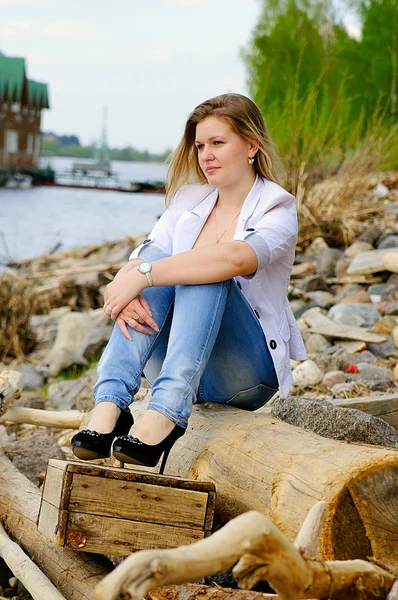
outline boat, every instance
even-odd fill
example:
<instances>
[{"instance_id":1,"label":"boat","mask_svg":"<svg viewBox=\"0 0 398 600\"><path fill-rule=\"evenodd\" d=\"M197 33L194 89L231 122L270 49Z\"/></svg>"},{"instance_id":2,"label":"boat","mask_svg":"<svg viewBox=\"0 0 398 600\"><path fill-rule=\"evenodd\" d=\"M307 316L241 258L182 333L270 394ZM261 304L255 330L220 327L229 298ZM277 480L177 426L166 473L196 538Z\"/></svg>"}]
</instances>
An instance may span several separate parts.
<instances>
[{"instance_id":1,"label":"boat","mask_svg":"<svg viewBox=\"0 0 398 600\"><path fill-rule=\"evenodd\" d=\"M93 159L88 162L74 162L72 165L72 170L73 174L85 176L89 174L93 176L97 174L101 177L106 176L112 176L110 153L110 150L107 141L106 125L107 119L107 107L104 107L103 112L102 129L100 141L96 146Z\"/></svg>"}]
</instances>

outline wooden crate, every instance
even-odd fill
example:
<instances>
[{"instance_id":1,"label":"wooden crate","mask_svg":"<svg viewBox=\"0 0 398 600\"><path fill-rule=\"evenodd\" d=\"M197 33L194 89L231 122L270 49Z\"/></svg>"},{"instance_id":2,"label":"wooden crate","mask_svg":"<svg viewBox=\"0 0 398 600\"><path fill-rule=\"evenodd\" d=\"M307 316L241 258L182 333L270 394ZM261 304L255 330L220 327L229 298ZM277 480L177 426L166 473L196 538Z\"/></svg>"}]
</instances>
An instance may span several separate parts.
<instances>
[{"instance_id":1,"label":"wooden crate","mask_svg":"<svg viewBox=\"0 0 398 600\"><path fill-rule=\"evenodd\" d=\"M210 535L212 527L216 494L214 484L146 473L85 463L49 459L38 519L38 529L59 545L71 549L116 556L126 556L137 550L161 548L171 548L191 543Z\"/></svg>"}]
</instances>

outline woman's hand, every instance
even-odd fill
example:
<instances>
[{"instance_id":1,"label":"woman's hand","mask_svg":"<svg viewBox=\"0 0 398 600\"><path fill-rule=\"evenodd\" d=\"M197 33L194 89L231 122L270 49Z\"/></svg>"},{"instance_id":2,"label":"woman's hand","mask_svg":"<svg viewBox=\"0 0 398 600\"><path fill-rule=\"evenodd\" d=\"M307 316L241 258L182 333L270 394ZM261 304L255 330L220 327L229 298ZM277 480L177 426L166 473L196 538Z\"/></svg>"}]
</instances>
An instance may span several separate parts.
<instances>
[{"instance_id":1,"label":"woman's hand","mask_svg":"<svg viewBox=\"0 0 398 600\"><path fill-rule=\"evenodd\" d=\"M124 336L131 341L131 336L126 325L127 324L133 329L141 333L148 335L153 335L153 331L149 328L155 329L154 330L159 333L159 328L155 321L153 320L151 311L147 300L140 294L129 303L119 314L116 320Z\"/></svg>"},{"instance_id":2,"label":"woman's hand","mask_svg":"<svg viewBox=\"0 0 398 600\"><path fill-rule=\"evenodd\" d=\"M106 291L104 297L104 305L103 309L106 315L116 321L120 313L132 300L138 296L145 287L146 278L135 269L123 274L119 273L111 283L106 286Z\"/></svg>"}]
</instances>

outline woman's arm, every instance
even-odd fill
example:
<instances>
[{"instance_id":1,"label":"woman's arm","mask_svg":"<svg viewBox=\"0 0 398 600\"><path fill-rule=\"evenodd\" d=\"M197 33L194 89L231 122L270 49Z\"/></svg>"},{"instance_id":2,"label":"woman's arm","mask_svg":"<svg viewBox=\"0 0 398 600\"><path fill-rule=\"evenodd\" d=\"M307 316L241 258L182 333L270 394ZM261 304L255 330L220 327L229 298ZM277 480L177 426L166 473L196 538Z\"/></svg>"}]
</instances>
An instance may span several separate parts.
<instances>
[{"instance_id":1,"label":"woman's arm","mask_svg":"<svg viewBox=\"0 0 398 600\"><path fill-rule=\"evenodd\" d=\"M159 286L185 284L200 284L217 282L226 280L236 276L246 275L256 271L258 262L256 253L248 243L240 241L231 241L233 242L203 246L153 262L151 271L154 285ZM143 286L147 288L145 275L138 273L144 280Z\"/></svg>"},{"instance_id":2,"label":"woman's arm","mask_svg":"<svg viewBox=\"0 0 398 600\"><path fill-rule=\"evenodd\" d=\"M155 286L162 286L184 284L202 284L223 281L239 275L247 275L256 271L258 264L256 253L248 243L241 241L233 241L228 243L216 244L195 248L188 251L152 262L152 278ZM115 320L124 307L134 298L138 296L144 288L148 287L147 277L136 269L132 269L117 278L107 286L105 310L107 305L112 308L111 313L107 312L108 316Z\"/></svg>"}]
</instances>

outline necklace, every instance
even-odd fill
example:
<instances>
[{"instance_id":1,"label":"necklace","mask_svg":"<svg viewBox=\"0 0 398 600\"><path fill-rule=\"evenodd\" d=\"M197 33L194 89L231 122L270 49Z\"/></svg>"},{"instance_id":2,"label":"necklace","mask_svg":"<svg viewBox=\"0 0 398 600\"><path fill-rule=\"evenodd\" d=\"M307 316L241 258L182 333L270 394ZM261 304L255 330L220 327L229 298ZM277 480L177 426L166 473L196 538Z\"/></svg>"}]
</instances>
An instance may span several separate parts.
<instances>
[{"instance_id":1,"label":"necklace","mask_svg":"<svg viewBox=\"0 0 398 600\"><path fill-rule=\"evenodd\" d=\"M219 237L218 234L217 217L216 213L217 209L217 205L215 205L214 212L215 216L216 234L216 243L219 243L220 240L229 229L238 217L241 211L242 210L239 211L232 221L228 226Z\"/></svg>"}]
</instances>

